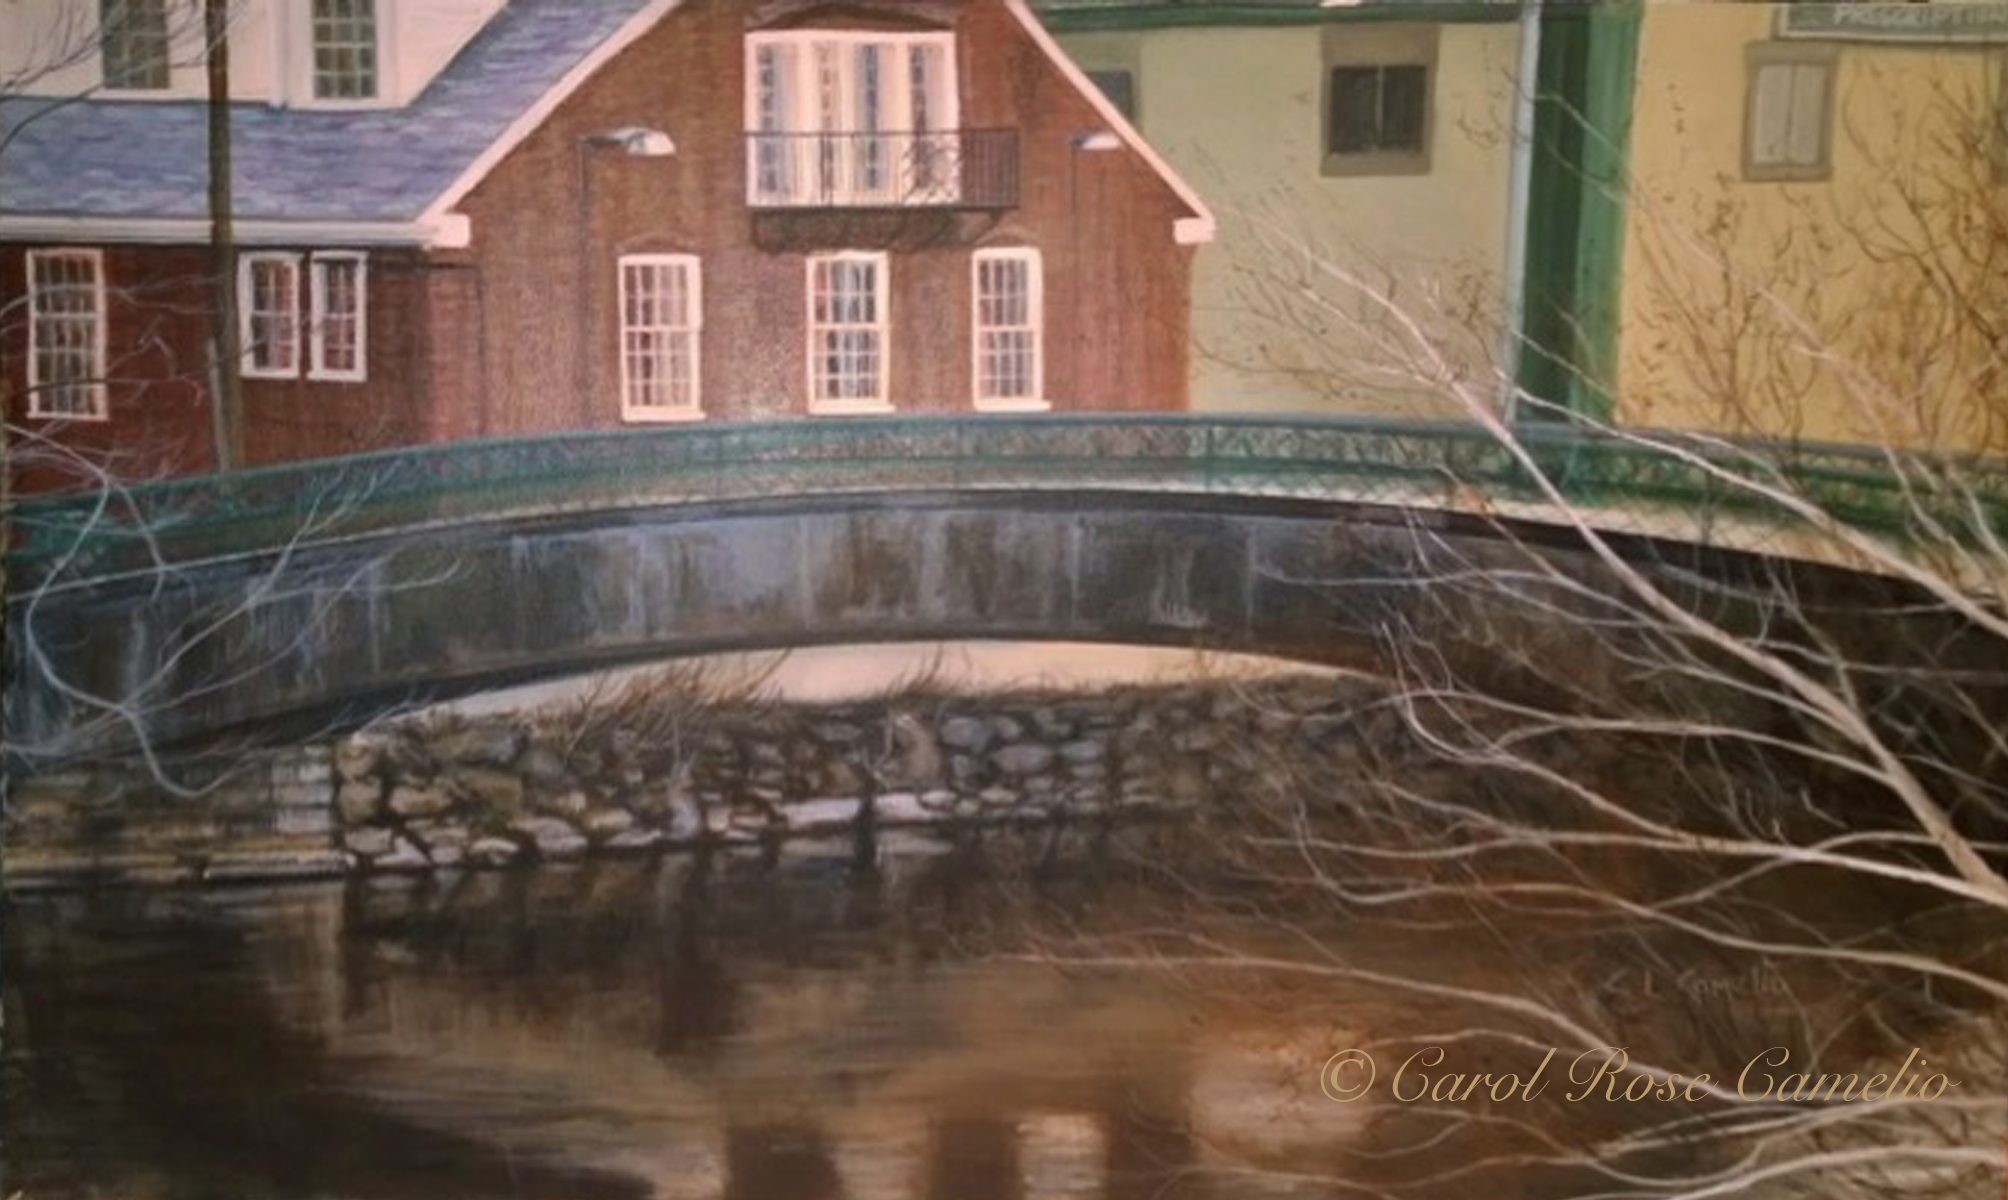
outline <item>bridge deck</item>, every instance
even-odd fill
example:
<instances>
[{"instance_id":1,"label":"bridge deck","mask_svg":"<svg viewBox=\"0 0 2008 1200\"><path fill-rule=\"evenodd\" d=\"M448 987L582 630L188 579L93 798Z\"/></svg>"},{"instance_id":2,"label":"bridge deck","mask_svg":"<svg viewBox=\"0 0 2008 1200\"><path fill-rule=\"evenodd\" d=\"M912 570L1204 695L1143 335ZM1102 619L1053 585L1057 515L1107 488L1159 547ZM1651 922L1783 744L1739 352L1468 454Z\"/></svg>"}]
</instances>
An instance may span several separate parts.
<instances>
[{"instance_id":1,"label":"bridge deck","mask_svg":"<svg viewBox=\"0 0 2008 1200\"><path fill-rule=\"evenodd\" d=\"M1832 560L1847 557L1819 529L1821 514L1851 527L1904 537L1933 519L1966 536L2008 536L2008 464L1993 460L1912 457L1875 447L1752 441L1658 431L1593 431L1552 424L1521 426L1516 450L1474 423L1334 417L986 416L726 424L466 441L20 500L12 506L10 568L18 585L74 583L139 570L393 531L436 529L501 518L776 496L997 490L1153 491L1338 500L1554 520L1562 515L1528 464L1602 528L1793 557Z\"/></svg>"}]
</instances>

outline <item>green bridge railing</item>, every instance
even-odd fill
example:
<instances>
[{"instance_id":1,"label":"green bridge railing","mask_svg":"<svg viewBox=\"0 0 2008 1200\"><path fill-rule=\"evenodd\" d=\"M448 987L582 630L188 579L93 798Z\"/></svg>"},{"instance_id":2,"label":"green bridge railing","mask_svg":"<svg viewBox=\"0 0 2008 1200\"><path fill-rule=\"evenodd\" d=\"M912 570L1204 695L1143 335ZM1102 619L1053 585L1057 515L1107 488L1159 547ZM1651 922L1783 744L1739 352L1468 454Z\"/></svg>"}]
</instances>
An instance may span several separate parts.
<instances>
[{"instance_id":1,"label":"green bridge railing","mask_svg":"<svg viewBox=\"0 0 2008 1200\"><path fill-rule=\"evenodd\" d=\"M986 489L1134 489L1298 497L1433 506L1540 502L1523 465L1482 428L1468 423L1347 418L1196 417L1179 415L987 416L715 424L453 442L74 494L22 498L11 507L9 568L17 583L77 579L368 533L536 513L833 492ZM1878 447L1723 440L1654 432L1655 445L1546 423L1518 429L1519 441L1569 499L1648 532L1665 532L1651 517L1673 513L1703 531L1721 517L1762 523L1782 516L1774 503L1715 477L1682 453L1780 484L1850 524L1900 536L1940 520L1964 537L1988 530L2008 536L2008 464L1999 460L1901 459Z\"/></svg>"}]
</instances>

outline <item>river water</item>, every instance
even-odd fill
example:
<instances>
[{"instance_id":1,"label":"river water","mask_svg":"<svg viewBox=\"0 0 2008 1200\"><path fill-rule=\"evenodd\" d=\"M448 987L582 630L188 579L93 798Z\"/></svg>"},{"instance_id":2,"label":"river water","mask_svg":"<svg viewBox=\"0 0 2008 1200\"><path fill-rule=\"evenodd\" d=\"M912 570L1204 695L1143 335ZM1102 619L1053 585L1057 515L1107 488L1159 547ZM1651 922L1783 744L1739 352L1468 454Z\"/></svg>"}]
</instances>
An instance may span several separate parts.
<instances>
[{"instance_id":1,"label":"river water","mask_svg":"<svg viewBox=\"0 0 2008 1200\"><path fill-rule=\"evenodd\" d=\"M16 901L6 916L6 1187L30 1197L727 1197L737 1199L1304 1196L1335 1194L1317 1179L1258 1180L1235 1171L1237 1147L1283 1148L1310 1161L1353 1131L1347 1111L1318 1096L1318 1014L1266 1018L1265 1037L1219 1040L1224 1011L1153 970L1064 971L1041 959L1041 940L1116 905L1134 913L1142 884L1088 839L1058 853L1043 835L993 835L981 846L913 841L879 847L862 867L852 845L794 847L784 858L678 858L442 878L239 891L116 893Z\"/></svg>"},{"instance_id":2,"label":"river water","mask_svg":"<svg viewBox=\"0 0 2008 1200\"><path fill-rule=\"evenodd\" d=\"M1447 919L1384 919L1331 907L1319 858L1197 821L795 843L765 850L257 888L123 890L10 897L5 903L0 1109L7 1200L598 1200L1288 1200L1366 1196L1448 1200L1680 1194L1708 1186L1720 1151L1682 1136L1636 1137L1703 1108L1570 1099L1562 1065L1541 1098L1390 1100L1395 1064L1424 1045L1446 1047L1438 1077L1531 1077L1556 1027L1501 1018L1520 1005L1594 1022L1611 1040L1726 1073L1766 1046L1820 1040L1837 1061L1894 1064L1914 1037L1989 1049L1958 1099L1998 1085L1999 1028L1945 1033L1891 1005L1884 1046L1840 1046L1839 1031L1861 1027L1863 982L1650 942L1634 930ZM941 674L940 659L801 657L789 694L884 686L879 674ZM1336 1104L1323 1089L1334 1055L1362 1047L1380 1064L1370 1096ZM1954 1146L1992 1130L1997 1107L1966 1112ZM1966 1171L1944 1195L1992 1195L1992 1175ZM1754 1187L1735 1193L1760 1200L1819 1193Z\"/></svg>"},{"instance_id":3,"label":"river water","mask_svg":"<svg viewBox=\"0 0 2008 1200\"><path fill-rule=\"evenodd\" d=\"M1371 984L1266 979L1138 954L1164 931L1200 935L1208 951L1264 960L1315 931L1318 957L1445 984L1507 978L1514 965L1485 961L1501 941L1458 930L1210 924L1233 909L1212 886L1206 911L1187 907L1196 879L1171 870L1183 835L1166 826L1065 833L991 831L961 839L796 844L780 851L249 889L119 891L12 899L5 914L4 1191L10 1198L528 1200L1259 1200L1376 1194L1428 1200L1633 1194L1589 1179L1576 1150L1669 1115L1649 1105L1543 1102L1393 1103L1385 1098L1395 1042L1446 1041L1459 1068L1526 1071L1532 1063L1454 1039L1471 1016ZM1364 1103L1335 1104L1320 1090L1321 1068L1337 1051L1363 1045L1382 1055L1378 1092ZM1687 1170L1696 1162L1684 1151L1633 1168ZM1678 1002L1678 981L1663 981L1645 1006Z\"/></svg>"}]
</instances>

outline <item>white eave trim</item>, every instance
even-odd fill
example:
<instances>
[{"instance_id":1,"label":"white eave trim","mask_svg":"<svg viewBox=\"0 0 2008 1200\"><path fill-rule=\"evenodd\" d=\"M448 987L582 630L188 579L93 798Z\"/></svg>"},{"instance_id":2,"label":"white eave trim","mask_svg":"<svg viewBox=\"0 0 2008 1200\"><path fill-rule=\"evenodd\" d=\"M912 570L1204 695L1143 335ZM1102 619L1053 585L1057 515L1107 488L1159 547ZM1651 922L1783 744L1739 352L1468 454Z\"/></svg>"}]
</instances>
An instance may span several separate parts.
<instances>
[{"instance_id":1,"label":"white eave trim","mask_svg":"<svg viewBox=\"0 0 2008 1200\"><path fill-rule=\"evenodd\" d=\"M233 222L233 238L243 245L331 245L354 246L401 245L438 249L462 249L470 243L469 221L462 215L450 214L437 220L425 219L415 222L360 222L239 219ZM0 214L0 240L76 242L90 244L183 244L208 242L212 230L208 219L17 214Z\"/></svg>"},{"instance_id":2,"label":"white eave trim","mask_svg":"<svg viewBox=\"0 0 2008 1200\"><path fill-rule=\"evenodd\" d=\"M1217 223L1211 211L1192 188L1173 170L1060 47L1024 0L1005 0L1005 5L1034 42L1077 91L1090 103L1107 126L1163 180L1194 215L1176 220L1173 227L1175 241L1183 246L1212 242L1217 230Z\"/></svg>"},{"instance_id":3,"label":"white eave trim","mask_svg":"<svg viewBox=\"0 0 2008 1200\"><path fill-rule=\"evenodd\" d=\"M456 215L451 212L513 149L540 127L556 108L599 69L681 4L682 0L650 0L611 35L600 42L522 113L430 204L421 218L421 222L440 222Z\"/></svg>"}]
</instances>

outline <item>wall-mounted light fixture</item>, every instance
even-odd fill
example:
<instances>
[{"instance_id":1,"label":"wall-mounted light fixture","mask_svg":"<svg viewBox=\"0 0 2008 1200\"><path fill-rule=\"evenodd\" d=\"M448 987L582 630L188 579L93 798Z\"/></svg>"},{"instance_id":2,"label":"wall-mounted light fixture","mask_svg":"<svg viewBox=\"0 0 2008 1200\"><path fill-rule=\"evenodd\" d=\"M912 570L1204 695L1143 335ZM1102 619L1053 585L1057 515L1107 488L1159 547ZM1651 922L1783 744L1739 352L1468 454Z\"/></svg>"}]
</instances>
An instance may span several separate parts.
<instances>
[{"instance_id":1,"label":"wall-mounted light fixture","mask_svg":"<svg viewBox=\"0 0 2008 1200\"><path fill-rule=\"evenodd\" d=\"M640 126L625 126L586 135L580 140L586 145L618 145L626 155L633 157L655 158L673 155L677 151L672 138L664 131Z\"/></svg>"},{"instance_id":2,"label":"wall-mounted light fixture","mask_svg":"<svg viewBox=\"0 0 2008 1200\"><path fill-rule=\"evenodd\" d=\"M1069 140L1074 149L1085 152L1104 152L1118 150L1123 146L1121 138L1114 132L1106 129L1073 134Z\"/></svg>"}]
</instances>

